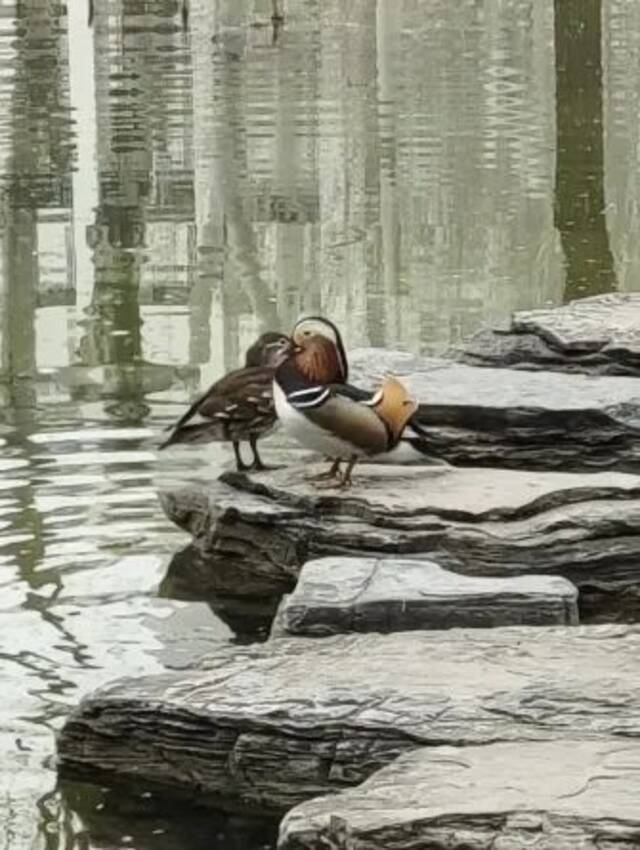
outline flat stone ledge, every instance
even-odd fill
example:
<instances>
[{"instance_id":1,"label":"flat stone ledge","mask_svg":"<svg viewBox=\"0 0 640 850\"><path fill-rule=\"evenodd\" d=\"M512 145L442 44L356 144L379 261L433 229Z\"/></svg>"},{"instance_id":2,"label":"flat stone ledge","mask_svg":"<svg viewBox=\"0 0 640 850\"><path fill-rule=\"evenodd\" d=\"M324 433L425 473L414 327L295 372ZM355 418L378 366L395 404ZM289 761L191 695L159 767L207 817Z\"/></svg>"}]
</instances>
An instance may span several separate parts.
<instances>
[{"instance_id":1,"label":"flat stone ledge","mask_svg":"<svg viewBox=\"0 0 640 850\"><path fill-rule=\"evenodd\" d=\"M166 491L160 496L166 513L176 524L193 535L197 558L186 557L173 566L183 587L191 584L194 594L222 593L253 597L292 591L303 563L324 556L415 557L434 561L444 568L469 576L514 577L528 574L561 575L579 588L581 619L628 620L640 615L640 478L616 472L589 474L527 472L498 469L372 465L356 467L352 491L319 491L304 477L323 467L291 467L264 475L229 474L207 485L194 484Z\"/></svg>"},{"instance_id":2,"label":"flat stone ledge","mask_svg":"<svg viewBox=\"0 0 640 850\"><path fill-rule=\"evenodd\" d=\"M524 847L539 850L594 850L605 847L634 849L640 845L640 744L634 741L621 742L570 740L539 743L499 743L481 747L454 748L446 747L426 748L400 758L358 787L336 795L314 799L293 809L281 822L279 850L314 850L318 848L382 850L422 847L440 850L463 847L467 850L517 850Z\"/></svg>"},{"instance_id":3,"label":"flat stone ledge","mask_svg":"<svg viewBox=\"0 0 640 850\"><path fill-rule=\"evenodd\" d=\"M529 575L512 578L482 578L465 576L448 571L431 561L387 558L362 558L334 557L311 561L304 565L294 591L283 599L275 621L273 635L324 636L349 632L386 632L427 629L447 629L455 627L490 627L514 625L574 625L578 623L577 588L561 577Z\"/></svg>"},{"instance_id":4,"label":"flat stone ledge","mask_svg":"<svg viewBox=\"0 0 640 850\"><path fill-rule=\"evenodd\" d=\"M547 470L557 469L586 470L596 468L640 469L640 388L635 378L535 372L501 368L482 368L444 359L426 358L381 349L364 349L349 354L354 383L367 387L376 387L385 373L392 372L406 382L415 398L422 402L419 417L428 435L432 453L456 465L479 465Z\"/></svg>"},{"instance_id":5,"label":"flat stone ledge","mask_svg":"<svg viewBox=\"0 0 640 850\"><path fill-rule=\"evenodd\" d=\"M640 376L640 293L615 293L577 300L557 308L515 312L507 330L484 330L475 335L456 356L463 362L474 365L538 370L542 369L602 375Z\"/></svg>"},{"instance_id":6,"label":"flat stone ledge","mask_svg":"<svg viewBox=\"0 0 640 850\"><path fill-rule=\"evenodd\" d=\"M221 647L197 670L121 680L86 698L67 720L58 738L59 767L65 776L85 775L152 783L225 806L244 805L281 812L309 798L360 783L402 753L427 745L467 746L499 742L546 741L575 736L618 738L622 748L640 734L640 628L613 626L399 632L391 635L351 635L317 640L286 638L244 647Z\"/></svg>"}]
</instances>

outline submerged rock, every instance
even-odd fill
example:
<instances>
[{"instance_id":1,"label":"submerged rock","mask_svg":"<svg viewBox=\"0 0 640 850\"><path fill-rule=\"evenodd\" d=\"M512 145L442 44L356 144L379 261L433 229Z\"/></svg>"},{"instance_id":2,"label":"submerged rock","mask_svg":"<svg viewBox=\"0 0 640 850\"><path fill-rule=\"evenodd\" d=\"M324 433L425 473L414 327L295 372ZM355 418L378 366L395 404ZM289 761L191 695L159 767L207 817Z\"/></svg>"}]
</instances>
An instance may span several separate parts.
<instances>
[{"instance_id":1,"label":"submerged rock","mask_svg":"<svg viewBox=\"0 0 640 850\"><path fill-rule=\"evenodd\" d=\"M120 680L86 698L67 720L58 738L59 767L65 777L80 775L150 783L230 807L241 804L280 812L313 796L358 784L402 753L426 745L466 746L491 743L559 740L579 736L617 738L621 753L640 732L640 628L615 626L485 629L352 635L316 640L287 637L256 646L222 647L207 658L201 669ZM553 762L555 772L562 773L564 765Z\"/></svg>"},{"instance_id":2,"label":"submerged rock","mask_svg":"<svg viewBox=\"0 0 640 850\"><path fill-rule=\"evenodd\" d=\"M640 293L615 293L576 300L562 307L515 312L508 330L484 330L475 335L459 354L459 359L468 364L486 366L509 367L532 370L546 369L602 375L623 375L640 376Z\"/></svg>"},{"instance_id":3,"label":"submerged rock","mask_svg":"<svg viewBox=\"0 0 640 850\"><path fill-rule=\"evenodd\" d=\"M351 491L318 491L304 476L319 470L315 466L293 467L261 475L229 473L213 484L185 486L162 493L162 503L170 519L193 535L197 567L191 572L191 558L183 558L179 565L181 585L191 584L195 594L222 593L255 596L291 591L305 561L324 556L419 556L431 559L443 567L470 576L562 575L580 589L581 618L626 619L640 612L639 580L640 548L640 481L634 476L617 473L580 474L527 472L495 469L373 465L357 466Z\"/></svg>"},{"instance_id":4,"label":"submerged rock","mask_svg":"<svg viewBox=\"0 0 640 850\"><path fill-rule=\"evenodd\" d=\"M378 772L358 788L307 802L293 809L281 824L279 850L314 850L318 848L382 850L424 847L433 850L470 850L534 848L538 850L584 850L607 847L635 849L640 843L640 744L636 742L568 741L537 743L498 743L481 747L454 748L450 747L426 748L405 756Z\"/></svg>"},{"instance_id":5,"label":"submerged rock","mask_svg":"<svg viewBox=\"0 0 640 850\"><path fill-rule=\"evenodd\" d=\"M451 572L430 561L392 558L362 558L336 557L314 560L303 566L296 588L281 604L273 634L320 636L349 632L385 632L424 629L446 629L454 627L488 627L518 625L577 624L577 589L563 578L552 576L520 576L512 578L469 577Z\"/></svg>"}]
</instances>

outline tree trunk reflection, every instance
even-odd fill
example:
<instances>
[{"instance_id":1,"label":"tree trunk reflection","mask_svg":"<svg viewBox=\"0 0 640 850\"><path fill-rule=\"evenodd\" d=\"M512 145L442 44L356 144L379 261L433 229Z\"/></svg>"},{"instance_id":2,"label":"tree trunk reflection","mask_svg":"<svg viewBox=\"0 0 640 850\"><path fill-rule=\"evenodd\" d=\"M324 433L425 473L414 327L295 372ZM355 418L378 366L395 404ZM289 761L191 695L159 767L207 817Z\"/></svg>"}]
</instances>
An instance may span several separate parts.
<instances>
[{"instance_id":1,"label":"tree trunk reflection","mask_svg":"<svg viewBox=\"0 0 640 850\"><path fill-rule=\"evenodd\" d=\"M555 19L556 92L557 149L556 154L555 224L559 231L566 262L565 300L616 290L616 278L605 218L601 40L601 0L554 0Z\"/></svg>"}]
</instances>

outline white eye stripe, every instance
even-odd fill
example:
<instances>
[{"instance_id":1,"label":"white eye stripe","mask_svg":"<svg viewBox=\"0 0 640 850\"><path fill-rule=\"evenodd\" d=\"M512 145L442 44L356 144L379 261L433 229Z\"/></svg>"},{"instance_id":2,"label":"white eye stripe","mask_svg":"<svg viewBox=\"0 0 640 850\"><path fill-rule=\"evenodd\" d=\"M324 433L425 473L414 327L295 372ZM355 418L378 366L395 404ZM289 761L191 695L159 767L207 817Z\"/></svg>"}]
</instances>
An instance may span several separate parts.
<instances>
[{"instance_id":1,"label":"white eye stripe","mask_svg":"<svg viewBox=\"0 0 640 850\"><path fill-rule=\"evenodd\" d=\"M337 338L335 330L327 323L321 320L309 319L301 319L294 328L294 335L309 336L307 335L317 334L326 338L330 339L333 343L337 345Z\"/></svg>"}]
</instances>

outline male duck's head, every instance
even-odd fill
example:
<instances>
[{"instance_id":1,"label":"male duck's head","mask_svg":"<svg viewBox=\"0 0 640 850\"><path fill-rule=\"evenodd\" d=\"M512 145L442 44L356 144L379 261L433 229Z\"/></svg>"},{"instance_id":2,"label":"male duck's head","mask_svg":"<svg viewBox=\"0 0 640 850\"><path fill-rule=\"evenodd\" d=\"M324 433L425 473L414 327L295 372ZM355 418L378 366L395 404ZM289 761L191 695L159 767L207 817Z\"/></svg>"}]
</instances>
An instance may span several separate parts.
<instances>
[{"instance_id":1,"label":"male duck's head","mask_svg":"<svg viewBox=\"0 0 640 850\"><path fill-rule=\"evenodd\" d=\"M307 381L321 385L341 383L342 367L338 349L332 341L325 336L318 334L305 334L298 337L291 359L296 369Z\"/></svg>"},{"instance_id":2,"label":"male duck's head","mask_svg":"<svg viewBox=\"0 0 640 850\"><path fill-rule=\"evenodd\" d=\"M245 368L267 366L276 368L290 356L294 348L293 340L284 334L277 332L266 332L260 336L258 340L247 350L245 358Z\"/></svg>"},{"instance_id":3,"label":"male duck's head","mask_svg":"<svg viewBox=\"0 0 640 850\"><path fill-rule=\"evenodd\" d=\"M330 343L336 353L332 359L325 355L326 364L323 383L346 383L348 379L348 363L342 339L339 330L331 321L323 317L312 316L300 319L296 324L292 333L292 339L297 346L302 346L304 342L316 337L321 337ZM333 374L328 373L330 358L335 364ZM315 349L319 350L320 344L314 344ZM329 351L326 345L323 350Z\"/></svg>"}]
</instances>

